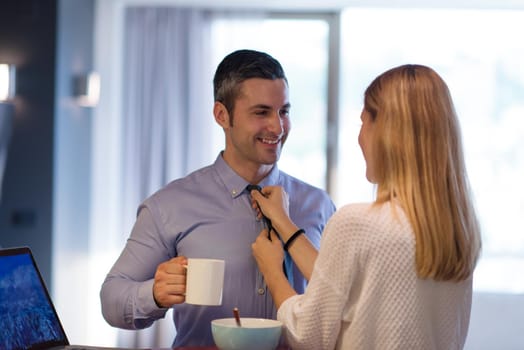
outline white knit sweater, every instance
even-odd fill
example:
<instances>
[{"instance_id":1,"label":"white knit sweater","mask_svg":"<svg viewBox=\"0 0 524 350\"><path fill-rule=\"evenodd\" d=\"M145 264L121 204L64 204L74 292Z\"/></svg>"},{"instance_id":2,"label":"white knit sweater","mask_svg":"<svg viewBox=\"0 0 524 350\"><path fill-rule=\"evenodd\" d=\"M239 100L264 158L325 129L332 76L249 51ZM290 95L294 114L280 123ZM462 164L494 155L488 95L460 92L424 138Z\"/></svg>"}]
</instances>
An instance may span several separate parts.
<instances>
[{"instance_id":1,"label":"white knit sweater","mask_svg":"<svg viewBox=\"0 0 524 350\"><path fill-rule=\"evenodd\" d=\"M387 204L372 208L370 204L352 204L341 208L332 217L325 228L319 253L310 282L304 294L295 296L285 301L278 310L278 319L284 323L288 341L294 350L305 349L319 350L328 349L390 349L409 350L441 349L450 350L463 348L468 328L471 305L472 279L458 283L417 279L414 262L415 246L414 234L409 223L400 207Z\"/></svg>"}]
</instances>

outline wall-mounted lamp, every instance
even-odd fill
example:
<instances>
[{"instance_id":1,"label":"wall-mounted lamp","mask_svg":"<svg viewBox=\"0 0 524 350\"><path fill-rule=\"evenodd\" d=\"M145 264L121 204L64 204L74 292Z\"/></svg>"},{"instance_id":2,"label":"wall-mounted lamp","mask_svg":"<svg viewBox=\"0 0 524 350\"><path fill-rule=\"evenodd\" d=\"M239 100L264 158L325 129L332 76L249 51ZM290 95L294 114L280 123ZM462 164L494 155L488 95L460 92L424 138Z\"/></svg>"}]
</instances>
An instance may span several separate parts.
<instances>
[{"instance_id":1,"label":"wall-mounted lamp","mask_svg":"<svg viewBox=\"0 0 524 350\"><path fill-rule=\"evenodd\" d=\"M86 107L95 107L98 103L100 92L100 76L96 73L92 72L92 73L81 75L75 76L74 81L74 95L78 105Z\"/></svg>"},{"instance_id":2,"label":"wall-mounted lamp","mask_svg":"<svg viewBox=\"0 0 524 350\"><path fill-rule=\"evenodd\" d=\"M8 101L14 98L15 94L15 78L16 70L14 65L8 64L0 63L0 102Z\"/></svg>"}]
</instances>

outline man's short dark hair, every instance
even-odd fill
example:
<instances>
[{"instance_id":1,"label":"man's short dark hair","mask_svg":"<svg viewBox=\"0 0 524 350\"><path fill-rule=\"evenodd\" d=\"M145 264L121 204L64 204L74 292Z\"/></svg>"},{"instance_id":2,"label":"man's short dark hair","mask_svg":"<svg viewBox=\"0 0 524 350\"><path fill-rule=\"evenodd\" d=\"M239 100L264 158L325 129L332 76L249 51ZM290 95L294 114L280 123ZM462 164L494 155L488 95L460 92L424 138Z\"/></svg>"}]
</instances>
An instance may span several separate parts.
<instances>
[{"instance_id":1,"label":"man's short dark hair","mask_svg":"<svg viewBox=\"0 0 524 350\"><path fill-rule=\"evenodd\" d=\"M263 52L244 49L235 51L226 56L218 66L213 80L214 90L214 100L224 104L229 113L233 113L234 103L240 92L240 84L247 79L255 78L270 79L270 80L283 79L288 82L281 64L277 60L268 54Z\"/></svg>"}]
</instances>

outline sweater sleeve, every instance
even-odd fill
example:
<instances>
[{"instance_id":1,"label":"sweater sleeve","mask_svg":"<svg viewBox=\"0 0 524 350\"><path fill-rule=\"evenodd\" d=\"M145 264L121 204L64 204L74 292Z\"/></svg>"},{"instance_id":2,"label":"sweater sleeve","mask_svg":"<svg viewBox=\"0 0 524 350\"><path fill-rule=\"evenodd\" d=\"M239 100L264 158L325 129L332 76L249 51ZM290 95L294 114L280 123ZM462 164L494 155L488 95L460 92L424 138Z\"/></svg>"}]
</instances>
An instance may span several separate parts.
<instances>
[{"instance_id":1,"label":"sweater sleeve","mask_svg":"<svg viewBox=\"0 0 524 350\"><path fill-rule=\"evenodd\" d=\"M358 235L359 225L351 224L355 217L354 209L349 205L338 210L329 221L324 232L318 257L316 261L310 282L304 294L295 296L285 301L278 310L278 319L282 321L285 326L286 336L290 346L295 350L302 349L333 349L336 344L341 325L342 315L347 305L348 295L355 276L354 271L358 263L358 254L359 250L358 241L354 238Z\"/></svg>"}]
</instances>

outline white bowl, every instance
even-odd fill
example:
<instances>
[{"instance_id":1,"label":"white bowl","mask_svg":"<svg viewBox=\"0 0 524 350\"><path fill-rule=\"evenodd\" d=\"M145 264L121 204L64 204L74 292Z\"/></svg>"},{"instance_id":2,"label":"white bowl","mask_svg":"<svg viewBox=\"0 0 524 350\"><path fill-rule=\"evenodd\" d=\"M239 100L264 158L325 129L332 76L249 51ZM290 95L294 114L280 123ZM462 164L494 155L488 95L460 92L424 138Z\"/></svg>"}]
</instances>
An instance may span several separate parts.
<instances>
[{"instance_id":1,"label":"white bowl","mask_svg":"<svg viewBox=\"0 0 524 350\"><path fill-rule=\"evenodd\" d=\"M241 318L241 327L238 327L234 318L214 319L211 324L213 338L217 347L221 350L274 350L278 347L282 329L282 323L278 320L255 318Z\"/></svg>"}]
</instances>

